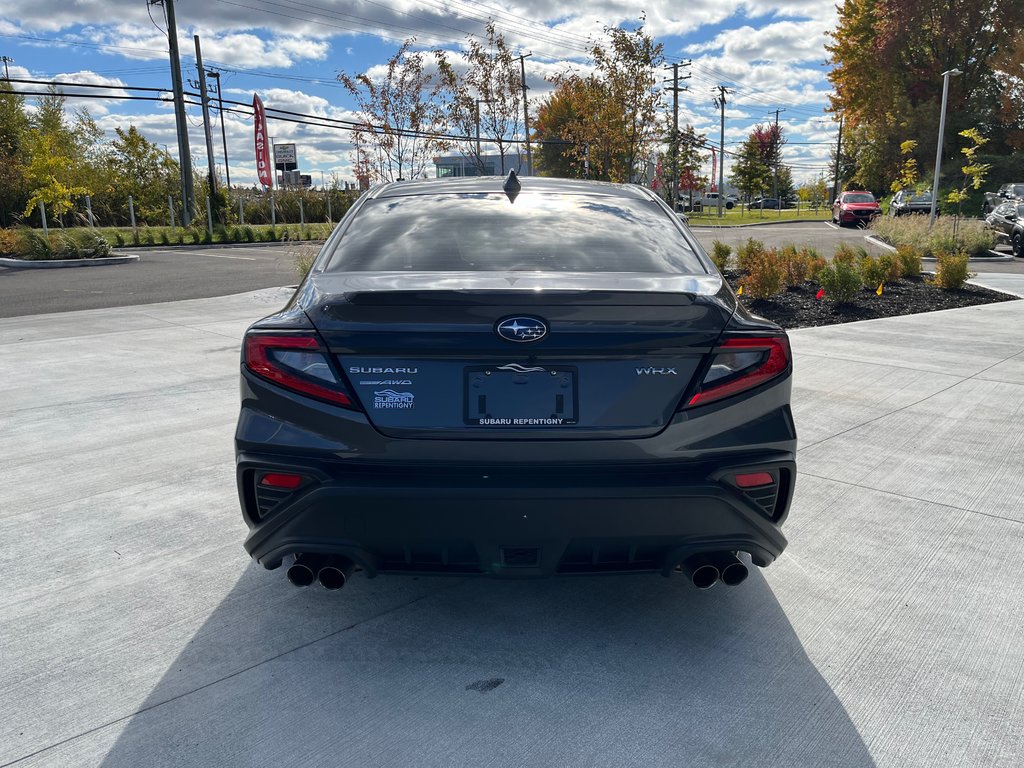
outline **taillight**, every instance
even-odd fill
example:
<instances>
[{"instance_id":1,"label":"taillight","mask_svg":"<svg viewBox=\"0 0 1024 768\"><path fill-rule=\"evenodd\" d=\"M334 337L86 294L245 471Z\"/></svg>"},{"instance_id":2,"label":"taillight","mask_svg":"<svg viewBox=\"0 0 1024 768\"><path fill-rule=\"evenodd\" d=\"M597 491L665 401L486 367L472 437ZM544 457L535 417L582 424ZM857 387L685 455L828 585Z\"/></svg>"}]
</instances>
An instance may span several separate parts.
<instances>
[{"instance_id":1,"label":"taillight","mask_svg":"<svg viewBox=\"0 0 1024 768\"><path fill-rule=\"evenodd\" d=\"M315 335L278 335L251 333L246 336L244 344L244 365L253 373L286 388L342 406L354 408L352 399L336 376L323 349Z\"/></svg>"},{"instance_id":2,"label":"taillight","mask_svg":"<svg viewBox=\"0 0 1024 768\"><path fill-rule=\"evenodd\" d=\"M697 391L686 404L686 407L695 407L719 400L759 386L786 372L790 364L790 348L787 336L754 338L733 338L725 340L717 349L711 365Z\"/></svg>"}]
</instances>

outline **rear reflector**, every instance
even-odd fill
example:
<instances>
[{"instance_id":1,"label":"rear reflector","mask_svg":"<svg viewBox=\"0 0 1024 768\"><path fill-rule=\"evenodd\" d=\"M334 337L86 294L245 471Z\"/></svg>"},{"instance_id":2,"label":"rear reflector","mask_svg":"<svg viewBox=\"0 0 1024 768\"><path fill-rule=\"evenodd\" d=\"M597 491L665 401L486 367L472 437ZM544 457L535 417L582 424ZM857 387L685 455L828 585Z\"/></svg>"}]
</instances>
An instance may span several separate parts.
<instances>
[{"instance_id":1,"label":"rear reflector","mask_svg":"<svg viewBox=\"0 0 1024 768\"><path fill-rule=\"evenodd\" d=\"M350 408L354 407L352 400L335 376L317 338L312 335L269 335L258 333L252 333L246 336L244 344L244 363L251 372L288 389ZM300 352L304 354L287 354Z\"/></svg>"},{"instance_id":2,"label":"rear reflector","mask_svg":"<svg viewBox=\"0 0 1024 768\"><path fill-rule=\"evenodd\" d=\"M757 472L755 473L735 474L735 485L740 488L750 488L773 484L775 481L774 477L768 472Z\"/></svg>"},{"instance_id":3,"label":"rear reflector","mask_svg":"<svg viewBox=\"0 0 1024 768\"><path fill-rule=\"evenodd\" d=\"M784 335L773 337L746 337L726 339L718 348L711 367L697 391L687 403L687 407L699 406L755 388L788 371L790 363L790 350L788 338ZM744 353L749 352L762 353L754 358Z\"/></svg>"},{"instance_id":4,"label":"rear reflector","mask_svg":"<svg viewBox=\"0 0 1024 768\"><path fill-rule=\"evenodd\" d=\"M263 475L260 481L260 485L274 488L291 490L299 487L302 483L304 478L301 475L288 473L268 473Z\"/></svg>"}]
</instances>

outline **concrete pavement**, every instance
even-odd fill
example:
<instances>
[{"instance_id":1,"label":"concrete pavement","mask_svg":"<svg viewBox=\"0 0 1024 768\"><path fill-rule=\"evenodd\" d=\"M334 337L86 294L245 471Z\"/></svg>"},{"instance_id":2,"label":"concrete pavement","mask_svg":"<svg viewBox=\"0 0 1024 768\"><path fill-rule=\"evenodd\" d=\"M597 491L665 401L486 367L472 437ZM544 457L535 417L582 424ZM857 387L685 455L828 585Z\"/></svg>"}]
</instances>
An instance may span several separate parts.
<instances>
[{"instance_id":1,"label":"concrete pavement","mask_svg":"<svg viewBox=\"0 0 1024 768\"><path fill-rule=\"evenodd\" d=\"M237 408L238 342L246 324L283 304L288 291L272 290L227 297L0 320L0 424L4 482L0 484L0 557L6 568L0 606L0 766L446 766L982 766L1024 764L1024 574L1020 565L1024 536L1024 301L791 332L796 364L793 406L801 441L797 491L786 532L792 544L781 560L737 588L698 592L682 580L651 577L565 579L539 582L358 577L341 593L291 588L280 571L266 572L247 561L234 487L231 439Z\"/></svg>"}]
</instances>

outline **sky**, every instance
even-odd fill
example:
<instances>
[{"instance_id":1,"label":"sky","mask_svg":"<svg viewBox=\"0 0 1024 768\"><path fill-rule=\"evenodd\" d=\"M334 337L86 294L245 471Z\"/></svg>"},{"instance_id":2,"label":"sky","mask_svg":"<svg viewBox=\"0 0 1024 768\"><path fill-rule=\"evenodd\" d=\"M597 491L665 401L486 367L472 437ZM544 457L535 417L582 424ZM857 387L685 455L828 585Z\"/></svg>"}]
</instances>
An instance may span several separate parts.
<instances>
[{"instance_id":1,"label":"sky","mask_svg":"<svg viewBox=\"0 0 1024 768\"><path fill-rule=\"evenodd\" d=\"M586 65L588 42L599 39L605 26L634 27L643 16L646 31L663 44L667 63L688 62L688 91L680 94L680 125L691 124L717 145L720 115L714 101L719 85L727 86L726 149L734 152L756 124L778 119L788 140L783 156L798 183L828 172L829 153L836 141L837 123L824 111L829 97L827 34L836 24L836 6L828 0L591 0L583 4L544 0L181 0L174 3L185 88L197 78L194 35L200 36L205 69L219 69L224 99L250 103L256 91L266 106L343 120L357 119L354 102L337 80L338 73L376 73L407 37L422 49L445 48L457 55L468 35L480 36L490 20L516 53L525 53L531 114L552 88L546 77ZM160 91L128 91L132 88L171 89L164 6L135 0L4 0L0 13L0 48L10 78L110 85L107 99L74 99L75 88L65 87L69 106L85 106L108 135L130 124L177 156L173 111L170 102L116 100L117 96L158 96ZM296 143L300 167L315 183L354 180L348 130L309 126L269 119L267 130L277 143ZM223 116L231 183L253 184L256 179L251 117L226 111ZM207 165L200 109L189 107L189 141L197 169ZM222 179L224 154L218 121L214 133L216 163ZM41 86L14 83L22 91L38 90ZM665 105L671 106L671 92L665 92Z\"/></svg>"}]
</instances>

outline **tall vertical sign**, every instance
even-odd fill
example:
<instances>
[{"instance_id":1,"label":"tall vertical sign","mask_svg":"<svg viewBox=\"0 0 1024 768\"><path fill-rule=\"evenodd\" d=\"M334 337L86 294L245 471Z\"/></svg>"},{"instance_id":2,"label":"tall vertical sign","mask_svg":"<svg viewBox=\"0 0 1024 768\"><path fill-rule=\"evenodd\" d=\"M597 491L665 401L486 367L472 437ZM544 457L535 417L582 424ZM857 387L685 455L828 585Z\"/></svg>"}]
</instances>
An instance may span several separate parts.
<instances>
[{"instance_id":1,"label":"tall vertical sign","mask_svg":"<svg viewBox=\"0 0 1024 768\"><path fill-rule=\"evenodd\" d=\"M273 173L269 150L265 111L259 96L255 93L253 99L254 121L254 134L256 165L259 181L265 187L273 187Z\"/></svg>"}]
</instances>

